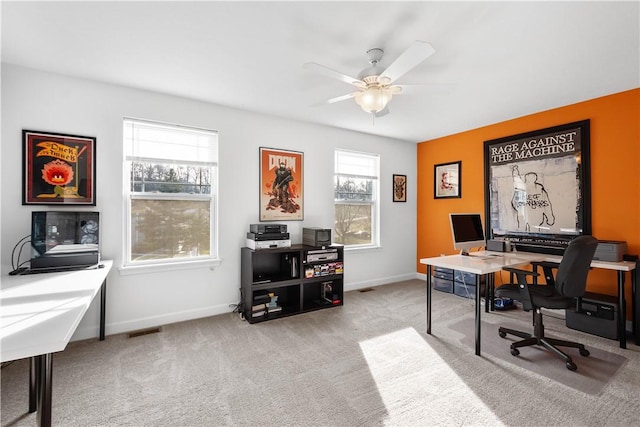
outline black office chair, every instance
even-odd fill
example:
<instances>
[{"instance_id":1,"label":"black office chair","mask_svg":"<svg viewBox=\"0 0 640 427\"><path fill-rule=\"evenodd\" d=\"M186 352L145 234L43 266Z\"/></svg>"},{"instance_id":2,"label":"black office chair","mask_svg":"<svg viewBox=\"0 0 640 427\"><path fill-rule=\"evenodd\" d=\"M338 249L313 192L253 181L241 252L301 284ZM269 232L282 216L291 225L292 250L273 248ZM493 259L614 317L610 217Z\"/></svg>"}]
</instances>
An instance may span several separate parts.
<instances>
[{"instance_id":1,"label":"black office chair","mask_svg":"<svg viewBox=\"0 0 640 427\"><path fill-rule=\"evenodd\" d=\"M582 356L586 356L590 354L583 344L545 337L541 308L556 309L566 309L574 306L577 298L584 296L588 272L598 243L594 237L585 235L574 238L566 248L560 263L540 262L533 264L542 267L547 285L528 284L527 278L539 276L537 272L508 267L502 268L515 274L517 278L517 284L510 284L499 286L495 291L496 296L520 300L524 311L534 310L533 320L534 326L533 334L505 328L499 326L499 335L504 339L508 333L524 339L513 343L510 347L512 356L517 356L521 353L517 348L534 345L541 345L565 361L566 367L574 372L577 368L571 357L560 350L557 346L577 348ZM553 272L556 268L555 278Z\"/></svg>"}]
</instances>

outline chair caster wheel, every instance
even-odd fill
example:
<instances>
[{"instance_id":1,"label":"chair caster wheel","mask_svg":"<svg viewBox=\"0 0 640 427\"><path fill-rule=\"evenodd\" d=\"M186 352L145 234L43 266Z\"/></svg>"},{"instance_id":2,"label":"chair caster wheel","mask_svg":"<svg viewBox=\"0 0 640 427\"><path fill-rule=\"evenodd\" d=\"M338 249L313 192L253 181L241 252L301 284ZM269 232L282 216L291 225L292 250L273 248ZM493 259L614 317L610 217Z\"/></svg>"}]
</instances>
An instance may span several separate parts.
<instances>
[{"instance_id":1,"label":"chair caster wheel","mask_svg":"<svg viewBox=\"0 0 640 427\"><path fill-rule=\"evenodd\" d=\"M518 356L520 353L518 349L514 348L512 348L511 351L510 351L513 356Z\"/></svg>"},{"instance_id":2,"label":"chair caster wheel","mask_svg":"<svg viewBox=\"0 0 640 427\"><path fill-rule=\"evenodd\" d=\"M566 367L571 371L576 371L577 369L577 365L575 363L571 362L566 362Z\"/></svg>"},{"instance_id":3,"label":"chair caster wheel","mask_svg":"<svg viewBox=\"0 0 640 427\"><path fill-rule=\"evenodd\" d=\"M499 336L502 338L506 338L506 334L507 336L506 332L500 331L499 332Z\"/></svg>"},{"instance_id":4,"label":"chair caster wheel","mask_svg":"<svg viewBox=\"0 0 640 427\"><path fill-rule=\"evenodd\" d=\"M586 349L579 349L579 353L583 356L585 356L585 357L590 355L590 352Z\"/></svg>"}]
</instances>

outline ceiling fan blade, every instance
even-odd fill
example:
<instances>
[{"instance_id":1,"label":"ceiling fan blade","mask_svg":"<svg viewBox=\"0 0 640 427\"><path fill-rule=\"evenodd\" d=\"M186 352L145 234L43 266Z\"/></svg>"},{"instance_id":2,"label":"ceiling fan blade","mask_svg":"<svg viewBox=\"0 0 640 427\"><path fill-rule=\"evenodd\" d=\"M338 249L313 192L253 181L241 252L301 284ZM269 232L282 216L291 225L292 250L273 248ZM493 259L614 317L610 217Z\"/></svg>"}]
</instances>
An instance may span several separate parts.
<instances>
[{"instance_id":1,"label":"ceiling fan blade","mask_svg":"<svg viewBox=\"0 0 640 427\"><path fill-rule=\"evenodd\" d=\"M350 99L355 97L356 93L354 92L355 93L351 93L325 100L313 104L313 106L317 107L319 106L323 106L336 103L342 101Z\"/></svg>"},{"instance_id":2,"label":"ceiling fan blade","mask_svg":"<svg viewBox=\"0 0 640 427\"><path fill-rule=\"evenodd\" d=\"M318 73L333 78L337 79L349 84L359 87L366 86L364 82L354 77L347 75L324 66L316 63L310 62L303 65L304 68Z\"/></svg>"},{"instance_id":3,"label":"ceiling fan blade","mask_svg":"<svg viewBox=\"0 0 640 427\"><path fill-rule=\"evenodd\" d=\"M355 97L356 93L354 92L355 93L351 93L344 95L332 98L326 101L325 102L325 103L330 104L336 103L342 101L353 98Z\"/></svg>"},{"instance_id":4,"label":"ceiling fan blade","mask_svg":"<svg viewBox=\"0 0 640 427\"><path fill-rule=\"evenodd\" d=\"M415 41L380 75L380 78L384 78L389 79L391 83L400 77L433 54L436 50L429 43L421 41Z\"/></svg>"}]
</instances>

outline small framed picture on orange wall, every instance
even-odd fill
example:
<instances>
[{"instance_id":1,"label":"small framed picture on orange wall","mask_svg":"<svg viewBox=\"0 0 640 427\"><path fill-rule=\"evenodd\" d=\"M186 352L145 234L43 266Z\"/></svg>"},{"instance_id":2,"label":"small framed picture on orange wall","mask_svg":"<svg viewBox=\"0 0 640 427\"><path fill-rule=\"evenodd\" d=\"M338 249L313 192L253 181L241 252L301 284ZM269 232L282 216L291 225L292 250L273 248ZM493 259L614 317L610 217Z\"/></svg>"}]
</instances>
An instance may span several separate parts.
<instances>
[{"instance_id":1,"label":"small framed picture on orange wall","mask_svg":"<svg viewBox=\"0 0 640 427\"><path fill-rule=\"evenodd\" d=\"M454 162L434 165L434 199L453 198L461 198L461 161Z\"/></svg>"}]
</instances>

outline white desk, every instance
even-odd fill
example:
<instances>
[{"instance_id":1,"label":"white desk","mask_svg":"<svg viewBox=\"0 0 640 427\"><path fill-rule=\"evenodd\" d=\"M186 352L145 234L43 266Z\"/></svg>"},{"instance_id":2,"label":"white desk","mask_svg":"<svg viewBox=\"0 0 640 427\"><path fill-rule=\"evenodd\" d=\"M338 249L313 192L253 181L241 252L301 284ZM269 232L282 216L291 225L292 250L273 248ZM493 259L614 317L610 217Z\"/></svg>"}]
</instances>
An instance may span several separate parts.
<instances>
[{"instance_id":1,"label":"white desk","mask_svg":"<svg viewBox=\"0 0 640 427\"><path fill-rule=\"evenodd\" d=\"M505 266L513 266L543 261L560 262L562 256L524 252L513 252L505 253L481 251L472 253L480 257L455 255L420 259L420 263L427 265L427 333L431 335L431 266L447 268L461 271L476 274L476 285L475 354L480 356L481 330L480 312L481 314L480 285L480 276L485 275L487 279L487 291L493 288L493 273L501 270ZM610 262L593 260L590 267L617 271L618 277L618 302L620 311L618 321L618 329L620 333L620 348L626 348L626 335L625 331L626 313L626 302L624 288L625 272L632 271L636 268L636 263L627 261L617 262ZM485 311L489 311L490 301L489 291L487 293ZM632 276L632 293L636 290L635 276Z\"/></svg>"},{"instance_id":2,"label":"white desk","mask_svg":"<svg viewBox=\"0 0 640 427\"><path fill-rule=\"evenodd\" d=\"M501 270L506 266L514 266L531 263L530 259L525 257L509 256L489 256L477 257L473 255L468 256L456 255L444 256L420 259L420 263L427 265L427 334L431 334L431 270L433 266L447 268L474 274L476 275L476 289L475 300L476 304L475 321L475 354L480 356L481 342L481 296L480 298L481 284L480 279L484 274L487 279L487 291L493 286L493 273ZM485 308L488 312L490 298L487 297ZM483 252L482 256L491 254Z\"/></svg>"},{"instance_id":3,"label":"white desk","mask_svg":"<svg viewBox=\"0 0 640 427\"><path fill-rule=\"evenodd\" d=\"M99 290L101 294L100 317L100 339L104 340L106 293L106 278L112 266L112 261L102 261L103 268L79 271L10 276L3 276L0 285L0 361L2 362L31 357L29 412L38 411L38 425L51 426L52 360L53 353L64 350L88 308Z\"/></svg>"},{"instance_id":4,"label":"white desk","mask_svg":"<svg viewBox=\"0 0 640 427\"><path fill-rule=\"evenodd\" d=\"M632 272L636 267L636 263L629 261L612 262L593 260L591 263L591 268L595 268L616 271L617 273L617 293L619 309L618 323L617 327L620 332L619 344L621 348L626 348L627 340L625 331L626 313L625 280L625 272ZM562 256L533 253L521 252L512 252L503 254L506 256L513 256L521 258L529 258L531 262L542 261L561 262ZM636 292L635 276L632 274L632 293ZM486 253L496 253L494 252L483 252ZM636 323L632 322L633 326Z\"/></svg>"}]
</instances>

